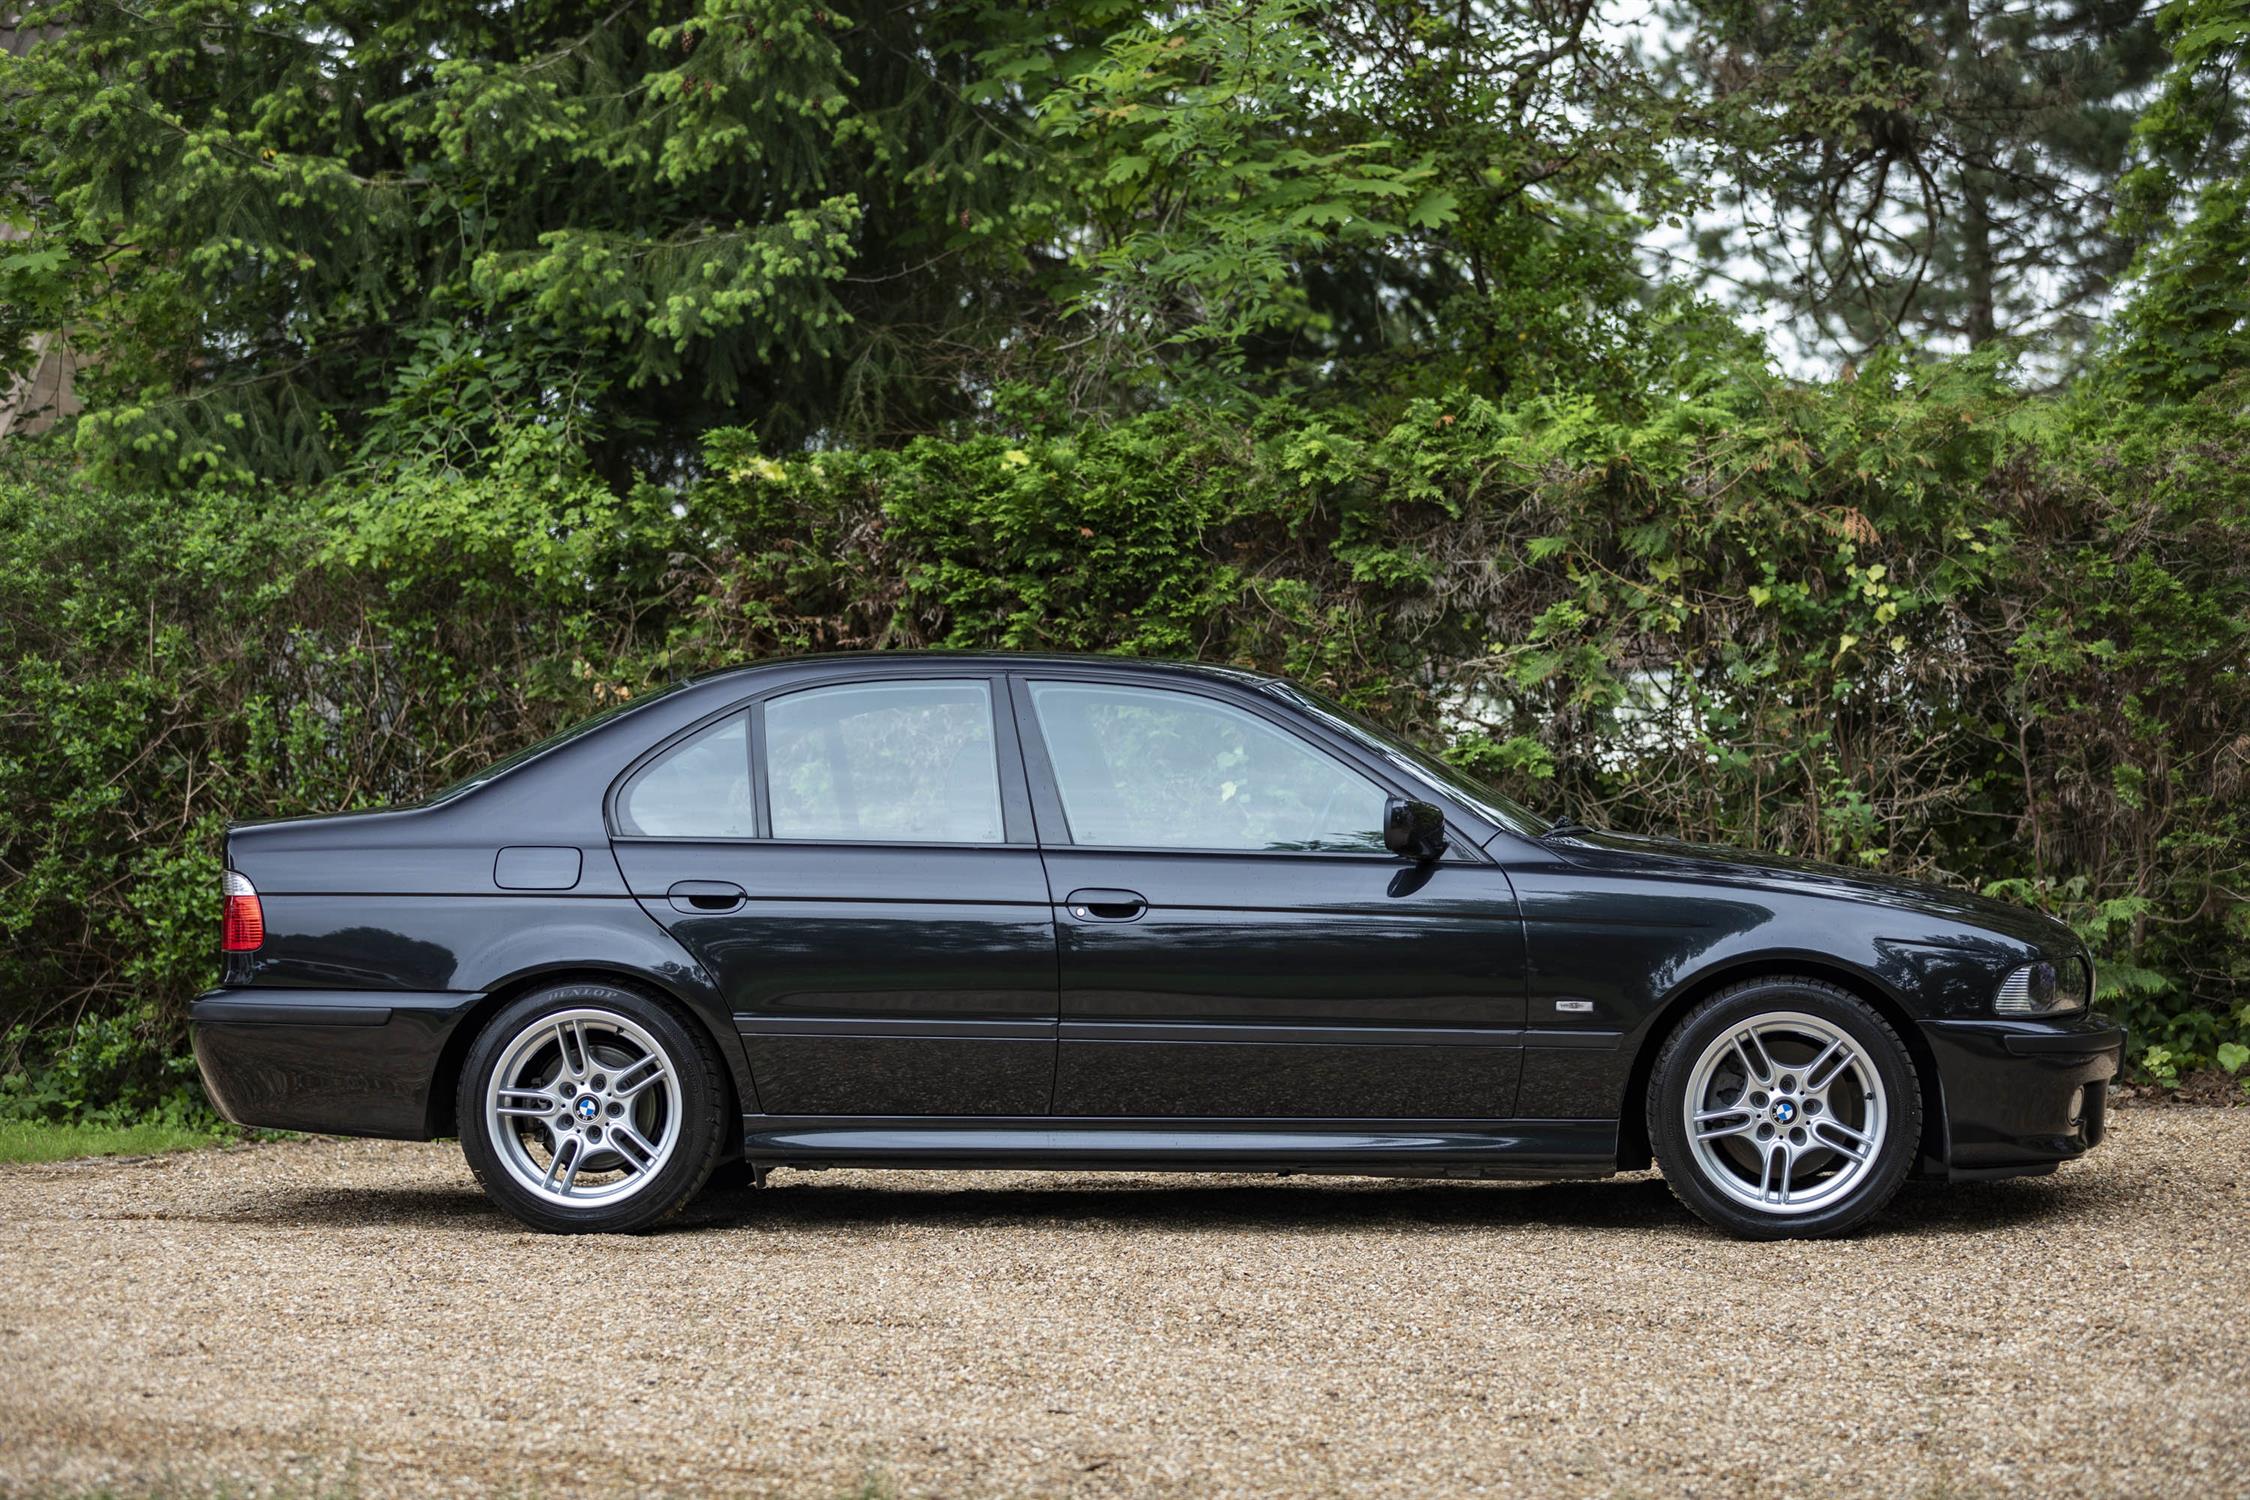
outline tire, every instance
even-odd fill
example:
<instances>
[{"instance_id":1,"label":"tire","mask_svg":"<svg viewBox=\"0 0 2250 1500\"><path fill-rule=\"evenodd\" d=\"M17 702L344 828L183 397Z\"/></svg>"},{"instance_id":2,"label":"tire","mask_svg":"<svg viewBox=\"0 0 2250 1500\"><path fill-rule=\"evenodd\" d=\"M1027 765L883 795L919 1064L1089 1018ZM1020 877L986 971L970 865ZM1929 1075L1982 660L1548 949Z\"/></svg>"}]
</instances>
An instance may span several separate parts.
<instances>
[{"instance_id":1,"label":"tire","mask_svg":"<svg viewBox=\"0 0 2250 1500\"><path fill-rule=\"evenodd\" d=\"M1919 1150L1922 1111L1919 1082L1911 1058L1894 1028L1863 999L1825 980L1784 975L1739 983L1696 1005L1664 1041L1652 1069L1646 1104L1649 1140L1671 1191L1697 1216L1730 1234L1755 1241L1848 1234L1886 1206L1904 1181Z\"/></svg>"},{"instance_id":2,"label":"tire","mask_svg":"<svg viewBox=\"0 0 2250 1500\"><path fill-rule=\"evenodd\" d=\"M666 1006L636 991L605 982L560 983L510 1002L477 1036L464 1063L456 1099L461 1145L470 1168L490 1200L529 1227L554 1233L620 1233L642 1230L676 1213L702 1188L720 1157L729 1113L727 1087L717 1055L696 1027Z\"/></svg>"}]
</instances>

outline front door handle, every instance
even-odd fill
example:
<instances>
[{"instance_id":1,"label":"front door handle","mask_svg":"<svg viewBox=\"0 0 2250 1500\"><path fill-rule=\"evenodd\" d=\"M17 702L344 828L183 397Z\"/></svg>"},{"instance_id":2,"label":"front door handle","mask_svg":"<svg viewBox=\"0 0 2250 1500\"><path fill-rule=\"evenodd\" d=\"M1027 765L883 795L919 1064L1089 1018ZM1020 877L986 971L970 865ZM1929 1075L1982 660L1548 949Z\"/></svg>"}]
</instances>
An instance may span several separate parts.
<instances>
[{"instance_id":1,"label":"front door handle","mask_svg":"<svg viewBox=\"0 0 2250 1500\"><path fill-rule=\"evenodd\" d=\"M708 914L729 912L743 906L748 896L743 888L730 882L701 880L683 880L670 885L667 894L673 908L684 912Z\"/></svg>"},{"instance_id":2,"label":"front door handle","mask_svg":"<svg viewBox=\"0 0 2250 1500\"><path fill-rule=\"evenodd\" d=\"M1065 900L1065 905L1072 915L1082 920L1099 921L1132 921L1146 913L1148 903L1140 893L1121 889L1090 888L1073 891Z\"/></svg>"}]
</instances>

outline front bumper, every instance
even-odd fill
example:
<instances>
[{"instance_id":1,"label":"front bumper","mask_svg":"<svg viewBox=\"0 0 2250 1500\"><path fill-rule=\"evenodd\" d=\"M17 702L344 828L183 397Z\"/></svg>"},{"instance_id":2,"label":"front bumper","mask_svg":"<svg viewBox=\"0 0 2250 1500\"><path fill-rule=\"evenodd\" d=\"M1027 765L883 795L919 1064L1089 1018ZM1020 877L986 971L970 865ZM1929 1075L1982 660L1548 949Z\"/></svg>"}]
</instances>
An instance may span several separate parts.
<instances>
[{"instance_id":1,"label":"front bumper","mask_svg":"<svg viewBox=\"0 0 2250 1500\"><path fill-rule=\"evenodd\" d=\"M1922 1031L1936 1060L1947 1127L1946 1175L1953 1180L2005 1177L2046 1171L2097 1146L2106 1134L2107 1087L2122 1069L2127 1033L2107 1017L2090 1012L2062 1020L1942 1020L1923 1023Z\"/></svg>"},{"instance_id":2,"label":"front bumper","mask_svg":"<svg viewBox=\"0 0 2250 1500\"><path fill-rule=\"evenodd\" d=\"M206 1089L223 1117L245 1126L426 1140L444 1128L452 1103L434 1088L459 1023L482 996L455 992L403 992L235 988L210 991L190 1004L192 1043Z\"/></svg>"}]
</instances>

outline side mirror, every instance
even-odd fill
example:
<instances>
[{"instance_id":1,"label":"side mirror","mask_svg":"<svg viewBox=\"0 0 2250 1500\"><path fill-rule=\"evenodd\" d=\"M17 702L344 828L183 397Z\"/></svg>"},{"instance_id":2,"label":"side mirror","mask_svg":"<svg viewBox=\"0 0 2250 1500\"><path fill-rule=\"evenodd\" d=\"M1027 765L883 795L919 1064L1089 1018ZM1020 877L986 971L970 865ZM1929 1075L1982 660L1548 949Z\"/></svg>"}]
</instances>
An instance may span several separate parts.
<instances>
[{"instance_id":1,"label":"side mirror","mask_svg":"<svg viewBox=\"0 0 2250 1500\"><path fill-rule=\"evenodd\" d=\"M1397 855L1422 863L1437 860L1447 848L1443 813L1434 804L1395 796L1387 801L1382 832L1386 847Z\"/></svg>"}]
</instances>

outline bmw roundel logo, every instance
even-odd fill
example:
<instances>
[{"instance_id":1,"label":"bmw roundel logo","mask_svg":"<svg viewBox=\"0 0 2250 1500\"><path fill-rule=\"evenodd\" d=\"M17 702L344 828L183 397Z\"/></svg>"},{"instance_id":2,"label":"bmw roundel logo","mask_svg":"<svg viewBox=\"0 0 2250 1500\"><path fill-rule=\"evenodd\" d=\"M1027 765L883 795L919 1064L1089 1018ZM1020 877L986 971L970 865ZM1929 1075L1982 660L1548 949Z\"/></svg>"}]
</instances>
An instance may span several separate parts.
<instances>
[{"instance_id":1,"label":"bmw roundel logo","mask_svg":"<svg viewBox=\"0 0 2250 1500\"><path fill-rule=\"evenodd\" d=\"M599 1104L592 1095L586 1095L578 1099L574 1106L575 1113L583 1120L593 1120L599 1112Z\"/></svg>"},{"instance_id":2,"label":"bmw roundel logo","mask_svg":"<svg viewBox=\"0 0 2250 1500\"><path fill-rule=\"evenodd\" d=\"M1795 1117L1797 1110L1793 1102L1784 1100L1777 1103L1775 1107L1775 1116L1778 1121L1785 1124L1791 1122Z\"/></svg>"}]
</instances>

